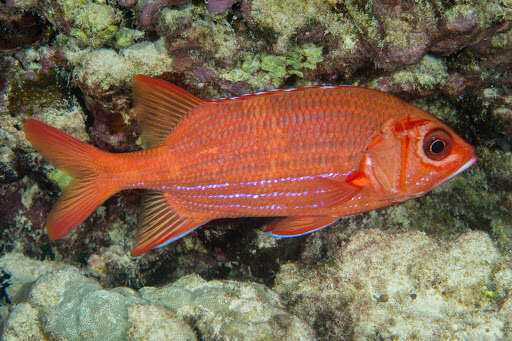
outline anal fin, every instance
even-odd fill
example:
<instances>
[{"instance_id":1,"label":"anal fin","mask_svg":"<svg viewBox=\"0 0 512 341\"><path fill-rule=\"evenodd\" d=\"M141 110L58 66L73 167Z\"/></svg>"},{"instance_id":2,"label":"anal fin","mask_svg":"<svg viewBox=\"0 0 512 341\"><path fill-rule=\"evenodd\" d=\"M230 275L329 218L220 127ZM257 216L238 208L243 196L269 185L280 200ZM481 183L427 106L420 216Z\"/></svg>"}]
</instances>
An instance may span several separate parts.
<instances>
[{"instance_id":1,"label":"anal fin","mask_svg":"<svg viewBox=\"0 0 512 341\"><path fill-rule=\"evenodd\" d=\"M279 218L274 221L266 228L264 232L269 233L273 236L282 238L293 237L297 237L317 231L326 227L337 221L341 217L323 216L290 216L292 217Z\"/></svg>"},{"instance_id":2,"label":"anal fin","mask_svg":"<svg viewBox=\"0 0 512 341\"><path fill-rule=\"evenodd\" d=\"M131 256L138 256L154 248L159 248L185 236L208 221L181 216L169 206L170 198L167 193L159 192L152 192L147 194L144 200L144 212L137 231L135 242L131 250Z\"/></svg>"}]
</instances>

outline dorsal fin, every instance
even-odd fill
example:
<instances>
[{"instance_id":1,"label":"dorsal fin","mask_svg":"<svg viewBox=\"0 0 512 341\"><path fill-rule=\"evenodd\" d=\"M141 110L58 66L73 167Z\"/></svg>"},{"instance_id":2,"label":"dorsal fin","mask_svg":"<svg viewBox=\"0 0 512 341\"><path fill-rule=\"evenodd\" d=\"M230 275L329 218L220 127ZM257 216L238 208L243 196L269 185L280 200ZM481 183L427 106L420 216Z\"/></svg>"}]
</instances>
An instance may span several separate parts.
<instances>
[{"instance_id":1,"label":"dorsal fin","mask_svg":"<svg viewBox=\"0 0 512 341\"><path fill-rule=\"evenodd\" d=\"M157 79L142 75L136 75L132 86L134 105L138 122L142 130L142 140L144 148L155 147L163 144L179 120L187 113L197 106L207 102L176 86L163 80Z\"/></svg>"}]
</instances>

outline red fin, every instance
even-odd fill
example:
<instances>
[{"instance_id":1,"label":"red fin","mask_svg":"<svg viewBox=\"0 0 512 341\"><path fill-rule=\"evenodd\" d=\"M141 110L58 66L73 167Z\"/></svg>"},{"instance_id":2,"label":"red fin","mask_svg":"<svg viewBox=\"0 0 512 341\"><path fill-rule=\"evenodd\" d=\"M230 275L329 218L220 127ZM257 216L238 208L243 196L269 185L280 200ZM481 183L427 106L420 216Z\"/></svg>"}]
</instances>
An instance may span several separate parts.
<instances>
[{"instance_id":1,"label":"red fin","mask_svg":"<svg viewBox=\"0 0 512 341\"><path fill-rule=\"evenodd\" d=\"M102 172L101 161L110 156L108 154L92 146L78 140L56 129L36 120L28 119L24 126L25 135L32 145L50 162L74 178L72 182L68 185L47 218L47 229L50 238L54 240L62 237L79 224L110 196L119 190L109 182L101 181L98 177Z\"/></svg>"},{"instance_id":2,"label":"red fin","mask_svg":"<svg viewBox=\"0 0 512 341\"><path fill-rule=\"evenodd\" d=\"M346 181L340 181L329 179L320 179L317 181L323 185L321 186L328 190L328 191L324 200L324 207L336 207L348 201L361 191L361 187Z\"/></svg>"},{"instance_id":3,"label":"red fin","mask_svg":"<svg viewBox=\"0 0 512 341\"><path fill-rule=\"evenodd\" d=\"M154 192L147 195L144 202L144 210L143 217L140 223L137 231L135 243L131 250L131 256L138 256L152 249L164 246L186 235L191 232L196 228L207 222L199 219L193 219L181 216L172 209L169 205L170 198L168 194L159 192Z\"/></svg>"},{"instance_id":4,"label":"red fin","mask_svg":"<svg viewBox=\"0 0 512 341\"><path fill-rule=\"evenodd\" d=\"M47 218L47 231L50 239L55 240L64 236L68 233L75 227L86 219L92 212L117 191L111 186L101 184L93 179L82 179L76 178L66 187L61 196L54 205Z\"/></svg>"},{"instance_id":5,"label":"red fin","mask_svg":"<svg viewBox=\"0 0 512 341\"><path fill-rule=\"evenodd\" d=\"M371 181L364 173L360 171L357 171L353 173L346 179L347 184L349 184L355 187L359 187L360 188L365 186L369 184Z\"/></svg>"},{"instance_id":6,"label":"red fin","mask_svg":"<svg viewBox=\"0 0 512 341\"><path fill-rule=\"evenodd\" d=\"M338 217L325 216L294 216L277 219L266 228L264 232L269 233L277 237L295 237L314 232L326 227L341 218Z\"/></svg>"},{"instance_id":7,"label":"red fin","mask_svg":"<svg viewBox=\"0 0 512 341\"><path fill-rule=\"evenodd\" d=\"M138 122L141 127L143 144L145 148L154 147L164 144L170 133L180 119L187 113L197 106L207 102L168 82L142 75L136 75L132 86L134 103Z\"/></svg>"}]
</instances>

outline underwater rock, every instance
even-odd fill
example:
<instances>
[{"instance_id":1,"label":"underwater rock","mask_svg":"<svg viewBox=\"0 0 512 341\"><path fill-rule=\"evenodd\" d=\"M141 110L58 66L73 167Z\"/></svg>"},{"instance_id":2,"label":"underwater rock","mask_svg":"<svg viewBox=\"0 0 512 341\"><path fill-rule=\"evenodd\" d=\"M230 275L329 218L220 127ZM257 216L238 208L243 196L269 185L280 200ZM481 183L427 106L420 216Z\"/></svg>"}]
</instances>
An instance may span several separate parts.
<instances>
[{"instance_id":1,"label":"underwater rock","mask_svg":"<svg viewBox=\"0 0 512 341\"><path fill-rule=\"evenodd\" d=\"M15 50L38 42L41 38L43 34L43 24L41 18L31 13L22 13L16 12L10 15L3 14L0 8L0 51Z\"/></svg>"},{"instance_id":2,"label":"underwater rock","mask_svg":"<svg viewBox=\"0 0 512 341\"><path fill-rule=\"evenodd\" d=\"M84 1L57 1L46 1L42 3L41 14L47 21L51 23L55 30L61 33L81 47L91 46L95 48L99 48L108 43L111 42L119 28L121 17L120 13L114 8L104 3L99 3L88 0Z\"/></svg>"},{"instance_id":3,"label":"underwater rock","mask_svg":"<svg viewBox=\"0 0 512 341\"><path fill-rule=\"evenodd\" d=\"M166 72L171 72L173 59L164 48L162 39L153 42L149 41L138 43L118 52L112 49L99 49L84 53L74 53L70 51L68 54L68 58L71 63L76 66L74 73L74 77L77 83L85 94L95 97L106 96L105 92L114 90L121 87L131 86L133 76L140 73L155 76L159 76Z\"/></svg>"},{"instance_id":4,"label":"underwater rock","mask_svg":"<svg viewBox=\"0 0 512 341\"><path fill-rule=\"evenodd\" d=\"M476 2L469 4L449 4L424 0L413 2L374 1L370 2L346 1L288 1L244 0L242 4L242 12L246 21L254 31L264 32L273 38L272 51L277 54L284 54L293 45L298 36L299 42L308 41L323 45L327 56L322 69L336 75L350 77L359 69L372 68L378 72L387 71L394 71L419 61L430 51L437 53L452 53L476 45L492 36L501 25L512 17L512 12L509 7L498 1ZM326 77L325 73L320 76Z\"/></svg>"},{"instance_id":5,"label":"underwater rock","mask_svg":"<svg viewBox=\"0 0 512 341\"><path fill-rule=\"evenodd\" d=\"M195 275L186 276L175 282L160 288L146 287L137 291L124 287L104 289L93 279L83 276L77 269L63 264L25 260L23 256L7 254L0 259L0 265L11 274L13 282L23 284L8 287L9 294L16 298L16 304L3 321L2 340L16 336L39 335L43 333L53 340L188 340L204 339L231 340L235 339L254 340L280 339L285 340L313 340L313 331L303 322L286 312L277 294L262 285L232 281L206 281ZM16 264L28 265L29 274L15 268ZM27 322L32 322L30 330L23 325ZM40 269L34 269L37 264Z\"/></svg>"},{"instance_id":6,"label":"underwater rock","mask_svg":"<svg viewBox=\"0 0 512 341\"><path fill-rule=\"evenodd\" d=\"M4 57L0 66L6 72L4 76L0 76L0 128L0 195L2 199L0 214L3 218L2 223L2 232L0 236L0 248L5 251L14 249L38 257L44 257L48 238L44 232L44 216L49 212L52 193L58 189L49 178L55 169L42 161L40 154L34 152L25 138L22 129L24 120L29 117L44 121L88 142L89 138L85 130L85 114L76 97L71 95L51 70L47 75L42 72L41 58L50 54L51 48L29 48L18 52L13 56ZM27 79L26 75L32 71L37 76L33 79Z\"/></svg>"},{"instance_id":7,"label":"underwater rock","mask_svg":"<svg viewBox=\"0 0 512 341\"><path fill-rule=\"evenodd\" d=\"M427 54L417 63L395 72L389 76L385 76L374 79L368 86L388 93L392 93L396 95L421 97L426 96L442 89L448 81L449 77L446 66L443 60Z\"/></svg>"},{"instance_id":8,"label":"underwater rock","mask_svg":"<svg viewBox=\"0 0 512 341\"><path fill-rule=\"evenodd\" d=\"M94 117L94 124L90 132L95 143L103 149L120 152L125 151L132 151L138 148L135 143L134 127L130 125L134 115L130 109L130 99L128 91L131 85L133 76L140 73L157 76L161 75L172 70L173 59L167 53L163 45L163 39L154 42L147 41L135 44L118 52L112 49L99 49L84 53L69 52L68 59L77 66L74 71L74 80L83 93L85 104Z\"/></svg>"},{"instance_id":9,"label":"underwater rock","mask_svg":"<svg viewBox=\"0 0 512 341\"><path fill-rule=\"evenodd\" d=\"M241 62L240 57L241 52L256 48L262 43L243 35L237 35L233 26L227 21L210 13L205 6L191 6L180 9L173 9L165 8L161 13L157 26L158 33L165 38L166 47L170 55L174 56L173 75L179 83L186 88L195 89L200 96L207 97L221 97L239 95L231 93L219 92L218 85L222 79L221 74ZM205 68L212 70L212 76L209 80L211 84L217 85L208 87L209 93L202 92L205 84L198 84L197 78L192 75L196 70Z\"/></svg>"},{"instance_id":10,"label":"underwater rock","mask_svg":"<svg viewBox=\"0 0 512 341\"><path fill-rule=\"evenodd\" d=\"M10 299L14 303L20 303L26 300L28 292L28 288L38 279L44 275L56 271L71 270L73 267L67 264L57 262L45 261L39 261L26 257L19 253L8 253L0 257L0 268L11 276L9 280L10 285L6 288L6 292Z\"/></svg>"},{"instance_id":11,"label":"underwater rock","mask_svg":"<svg viewBox=\"0 0 512 341\"><path fill-rule=\"evenodd\" d=\"M262 285L254 283L245 283L233 281L206 281L195 275L190 275L162 288L143 288L139 291L142 297L177 312L181 316L195 321L195 327L199 329L203 337L207 339L213 339L230 340L234 339L253 340L280 339L285 340L313 340L313 333L302 321L287 313L278 296L269 289Z\"/></svg>"},{"instance_id":12,"label":"underwater rock","mask_svg":"<svg viewBox=\"0 0 512 341\"><path fill-rule=\"evenodd\" d=\"M184 323L182 319L176 314L162 306L153 304L133 304L128 307L128 319L131 323L128 332L127 340L140 341L178 340L183 341L194 341L199 339L188 325Z\"/></svg>"},{"instance_id":13,"label":"underwater rock","mask_svg":"<svg viewBox=\"0 0 512 341\"><path fill-rule=\"evenodd\" d=\"M495 339L512 337L506 324L512 317L508 312L497 313L501 299L506 298L512 283L502 279L510 277L512 266L498 251L488 236L481 232L465 232L453 241L438 241L420 232L391 233L373 229L359 231L353 234L342 248L324 265L307 267L292 263L283 265L276 278L275 290L282 296L292 312L312 325L322 339L338 339L348 336L352 339L368 339L376 335L385 338L410 339L428 339L435 335L442 340L460 337L466 339Z\"/></svg>"},{"instance_id":14,"label":"underwater rock","mask_svg":"<svg viewBox=\"0 0 512 341\"><path fill-rule=\"evenodd\" d=\"M32 285L28 295L28 303L42 314L41 328L55 340L141 340L141 332L145 332L145 339L157 339L162 336L162 332L175 331L165 339L175 336L177 340L196 340L192 330L183 321L172 314L165 311L160 315L151 314L154 308L150 307L143 307L150 302L140 298L134 290L126 288L116 288L105 291L95 280L84 277L75 268L53 272L41 277ZM170 323L168 327L152 329L147 327L159 322Z\"/></svg>"},{"instance_id":15,"label":"underwater rock","mask_svg":"<svg viewBox=\"0 0 512 341\"><path fill-rule=\"evenodd\" d=\"M21 303L13 306L8 316L3 321L3 331L1 334L2 340L8 341L29 340L42 340L46 339L39 323L39 312L28 303Z\"/></svg>"}]
</instances>

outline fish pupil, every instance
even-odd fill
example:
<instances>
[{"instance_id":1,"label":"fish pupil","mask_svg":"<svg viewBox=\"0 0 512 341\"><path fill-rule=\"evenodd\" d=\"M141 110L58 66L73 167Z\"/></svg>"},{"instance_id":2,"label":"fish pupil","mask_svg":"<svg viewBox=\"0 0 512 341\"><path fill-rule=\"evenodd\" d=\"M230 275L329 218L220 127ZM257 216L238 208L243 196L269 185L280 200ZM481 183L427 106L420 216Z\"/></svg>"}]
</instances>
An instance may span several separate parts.
<instances>
[{"instance_id":1,"label":"fish pupil","mask_svg":"<svg viewBox=\"0 0 512 341\"><path fill-rule=\"evenodd\" d=\"M431 144L430 151L435 154L437 154L442 153L445 147L445 145L444 141L437 139L439 140L434 140Z\"/></svg>"}]
</instances>

